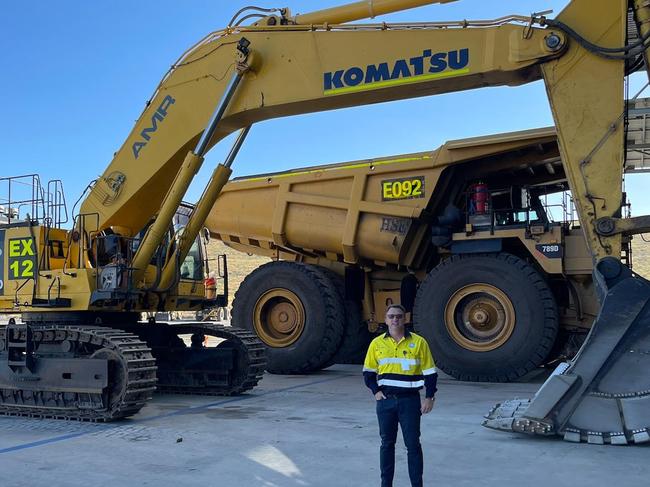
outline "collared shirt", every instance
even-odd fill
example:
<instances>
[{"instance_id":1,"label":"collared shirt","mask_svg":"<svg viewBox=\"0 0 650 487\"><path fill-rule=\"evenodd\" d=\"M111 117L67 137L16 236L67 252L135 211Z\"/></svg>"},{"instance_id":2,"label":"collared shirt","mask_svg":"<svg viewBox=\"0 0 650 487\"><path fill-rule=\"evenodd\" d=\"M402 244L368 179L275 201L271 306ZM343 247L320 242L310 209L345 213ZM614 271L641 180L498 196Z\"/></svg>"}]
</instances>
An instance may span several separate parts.
<instances>
[{"instance_id":1,"label":"collared shirt","mask_svg":"<svg viewBox=\"0 0 650 487\"><path fill-rule=\"evenodd\" d=\"M437 389L437 372L435 364L426 340L417 334L405 330L405 336L398 342L393 339L388 332L375 338L369 346L364 363L363 372L365 383L375 395L379 391L390 394L403 394L412 393L426 386L426 397L433 397Z\"/></svg>"}]
</instances>

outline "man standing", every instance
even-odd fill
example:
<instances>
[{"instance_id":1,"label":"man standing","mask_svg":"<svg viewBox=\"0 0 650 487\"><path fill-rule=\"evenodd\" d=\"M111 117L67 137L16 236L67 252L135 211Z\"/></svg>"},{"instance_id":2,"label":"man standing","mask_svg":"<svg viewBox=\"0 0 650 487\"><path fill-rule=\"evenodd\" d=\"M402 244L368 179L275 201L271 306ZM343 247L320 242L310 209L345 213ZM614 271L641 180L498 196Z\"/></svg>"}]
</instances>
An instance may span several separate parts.
<instances>
[{"instance_id":1,"label":"man standing","mask_svg":"<svg viewBox=\"0 0 650 487\"><path fill-rule=\"evenodd\" d=\"M423 456L420 440L420 416L432 411L436 389L437 373L429 347L425 339L405 329L405 309L400 305L391 305L386 312L387 332L377 337L371 342L365 358L363 373L365 383L375 396L378 421L381 440L380 455L381 483L382 487L389 487L393 486L395 450L395 445L399 423L408 453L408 470L412 487L423 487ZM419 390L425 386L425 398L421 403Z\"/></svg>"}]
</instances>

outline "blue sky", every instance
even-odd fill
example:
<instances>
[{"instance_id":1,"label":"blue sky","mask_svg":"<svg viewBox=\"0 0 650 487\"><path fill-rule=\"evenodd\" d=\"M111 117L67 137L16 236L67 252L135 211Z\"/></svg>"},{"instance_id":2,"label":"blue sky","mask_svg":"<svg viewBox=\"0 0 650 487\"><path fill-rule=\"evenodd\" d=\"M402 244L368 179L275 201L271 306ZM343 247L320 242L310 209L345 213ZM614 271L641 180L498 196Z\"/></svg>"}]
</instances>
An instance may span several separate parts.
<instances>
[{"instance_id":1,"label":"blue sky","mask_svg":"<svg viewBox=\"0 0 650 487\"><path fill-rule=\"evenodd\" d=\"M265 7L289 7L297 14L341 4L335 0L294 1L288 0L227 1L181 0L106 1L36 0L29 2L5 2L0 20L0 39L4 67L0 82L3 115L0 119L0 177L37 172L45 179L63 178L69 208L89 182L101 174L123 142L163 74L184 50L208 33L223 27L239 8L252 3ZM542 82L515 88L493 88L266 121L254 126L234 165L235 176L283 170L297 167L434 149L447 140L552 125L552 121ZM556 15L568 0L463 0L449 4L428 6L378 18L385 21L430 21L466 19L489 19L512 13L525 14L554 8ZM195 201L214 165L222 160L231 144L231 137L213 148L185 199ZM650 198L642 193L644 175L629 176L627 187L632 196L634 214L650 213ZM638 75L631 85L638 88L646 81Z\"/></svg>"}]
</instances>

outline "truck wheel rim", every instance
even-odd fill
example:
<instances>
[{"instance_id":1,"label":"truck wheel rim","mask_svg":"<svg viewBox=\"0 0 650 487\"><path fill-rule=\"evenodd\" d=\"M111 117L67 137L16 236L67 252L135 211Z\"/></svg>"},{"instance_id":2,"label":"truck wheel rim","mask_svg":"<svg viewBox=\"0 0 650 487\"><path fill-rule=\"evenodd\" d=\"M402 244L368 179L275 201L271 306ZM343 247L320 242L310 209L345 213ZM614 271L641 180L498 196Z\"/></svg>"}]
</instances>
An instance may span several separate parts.
<instances>
[{"instance_id":1,"label":"truck wheel rim","mask_svg":"<svg viewBox=\"0 0 650 487\"><path fill-rule=\"evenodd\" d=\"M279 348L289 346L298 340L305 328L305 314L304 307L300 299L292 292L286 289L275 288L267 291L257 300L254 311L254 328L259 338L269 346Z\"/></svg>"},{"instance_id":2,"label":"truck wheel rim","mask_svg":"<svg viewBox=\"0 0 650 487\"><path fill-rule=\"evenodd\" d=\"M490 351L500 347L509 339L515 329L515 312L513 304L506 294L492 285L482 283L468 285L454 292L448 301L445 311L445 325L450 335L455 342L467 350L482 352Z\"/></svg>"}]
</instances>

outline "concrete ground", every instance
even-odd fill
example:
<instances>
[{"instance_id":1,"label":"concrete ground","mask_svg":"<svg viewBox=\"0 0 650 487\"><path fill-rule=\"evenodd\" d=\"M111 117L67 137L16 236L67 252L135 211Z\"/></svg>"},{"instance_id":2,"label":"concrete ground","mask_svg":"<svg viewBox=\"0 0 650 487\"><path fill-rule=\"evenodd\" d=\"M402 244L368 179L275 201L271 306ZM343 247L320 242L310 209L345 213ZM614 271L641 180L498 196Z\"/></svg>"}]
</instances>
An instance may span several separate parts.
<instances>
[{"instance_id":1,"label":"concrete ground","mask_svg":"<svg viewBox=\"0 0 650 487\"><path fill-rule=\"evenodd\" d=\"M254 393L234 398L187 396L158 396L134 418L109 425L0 417L0 487L152 485L158 487L175 486L293 486L379 486L378 455L379 442L373 398L363 385L359 366L337 366L310 376L266 376ZM497 400L528 397L537 389L542 377L527 383L493 384L464 383L442 378L434 411L423 418L422 441L425 454L425 485L448 486L497 486L505 483L529 487L544 486L617 486L646 485L650 476L650 446L616 447L566 443L559 439L538 439L488 430L479 426L483 415ZM395 486L408 486L405 450L399 438Z\"/></svg>"}]
</instances>

